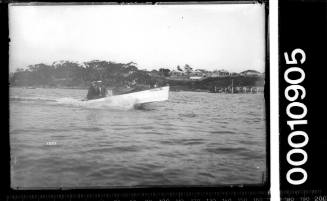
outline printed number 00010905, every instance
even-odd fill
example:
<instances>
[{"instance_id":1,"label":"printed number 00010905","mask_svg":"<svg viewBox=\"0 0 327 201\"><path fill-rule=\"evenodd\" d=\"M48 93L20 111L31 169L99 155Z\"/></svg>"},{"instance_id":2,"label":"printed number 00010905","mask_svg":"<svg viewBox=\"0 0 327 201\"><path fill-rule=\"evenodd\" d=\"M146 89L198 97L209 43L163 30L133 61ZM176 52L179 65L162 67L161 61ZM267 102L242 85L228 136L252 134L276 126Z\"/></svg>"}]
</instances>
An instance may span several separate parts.
<instances>
[{"instance_id":1,"label":"printed number 00010905","mask_svg":"<svg viewBox=\"0 0 327 201\"><path fill-rule=\"evenodd\" d=\"M286 108L286 114L291 120L287 121L287 124L290 128L292 132L288 136L288 144L292 149L287 153L286 157L287 161L293 167L286 173L286 178L289 183L293 185L298 185L302 184L306 181L308 176L306 170L300 167L305 164L308 158L307 154L303 147L307 145L309 140L308 134L301 130L295 129L295 127L299 127L301 125L307 125L307 120L303 119L307 116L307 108L305 104L299 101L304 99L306 95L306 91L304 87L300 85L305 79L305 71L299 66L304 63L306 59L306 53L301 49L294 49L291 54L291 60L287 52L284 53L285 60L287 65L292 65L285 71L284 76L284 80L290 85L285 88L284 94L286 99L290 101ZM300 160L296 160L292 159L291 155L302 155ZM294 138L298 138L300 136L304 139L299 142L294 142ZM296 179L290 177L294 174L301 175L299 180L297 176ZM291 74L295 75L295 74L300 76L296 78L290 78ZM298 61L296 58L297 54L302 57ZM302 112L295 112L294 109L300 109Z\"/></svg>"}]
</instances>

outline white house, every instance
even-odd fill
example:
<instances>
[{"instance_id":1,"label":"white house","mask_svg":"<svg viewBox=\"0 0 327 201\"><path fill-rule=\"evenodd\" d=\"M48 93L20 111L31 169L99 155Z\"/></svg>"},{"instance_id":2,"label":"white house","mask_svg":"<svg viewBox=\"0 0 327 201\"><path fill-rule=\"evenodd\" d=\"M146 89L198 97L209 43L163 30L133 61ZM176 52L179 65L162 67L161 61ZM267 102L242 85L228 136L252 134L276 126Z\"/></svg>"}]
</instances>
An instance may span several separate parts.
<instances>
[{"instance_id":1,"label":"white house","mask_svg":"<svg viewBox=\"0 0 327 201\"><path fill-rule=\"evenodd\" d=\"M250 76L248 77L255 76L253 77L258 76L262 76L262 73L259 72L254 70L247 70L240 73L241 76Z\"/></svg>"},{"instance_id":2,"label":"white house","mask_svg":"<svg viewBox=\"0 0 327 201\"><path fill-rule=\"evenodd\" d=\"M216 70L211 73L210 77L225 77L230 76L230 73L228 71L224 70Z\"/></svg>"}]
</instances>

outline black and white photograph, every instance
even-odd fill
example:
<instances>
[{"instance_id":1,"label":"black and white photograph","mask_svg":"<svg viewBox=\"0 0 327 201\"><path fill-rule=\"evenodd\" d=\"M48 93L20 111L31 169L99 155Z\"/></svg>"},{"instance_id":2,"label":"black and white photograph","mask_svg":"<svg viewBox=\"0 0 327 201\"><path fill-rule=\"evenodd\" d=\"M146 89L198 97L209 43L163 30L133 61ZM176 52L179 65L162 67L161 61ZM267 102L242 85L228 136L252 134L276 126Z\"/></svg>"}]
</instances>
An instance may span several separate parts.
<instances>
[{"instance_id":1,"label":"black and white photograph","mask_svg":"<svg viewBox=\"0 0 327 201\"><path fill-rule=\"evenodd\" d=\"M265 92L267 64L266 18L265 3L246 3L178 4L132 5L98 4L9 4L9 128L10 150L10 187L15 190L26 189L59 189L143 187L263 185L269 180L267 160L267 122Z\"/></svg>"}]
</instances>

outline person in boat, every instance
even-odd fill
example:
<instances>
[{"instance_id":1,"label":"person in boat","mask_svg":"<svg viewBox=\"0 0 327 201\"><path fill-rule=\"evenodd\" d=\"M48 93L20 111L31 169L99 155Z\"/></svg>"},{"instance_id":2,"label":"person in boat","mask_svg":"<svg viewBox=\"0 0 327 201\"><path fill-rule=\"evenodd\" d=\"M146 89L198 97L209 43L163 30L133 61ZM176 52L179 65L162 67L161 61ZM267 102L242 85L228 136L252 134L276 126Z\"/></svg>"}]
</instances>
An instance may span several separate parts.
<instances>
[{"instance_id":1,"label":"person in boat","mask_svg":"<svg viewBox=\"0 0 327 201\"><path fill-rule=\"evenodd\" d=\"M92 81L94 82L91 82L91 84L88 90L87 97L86 96L87 100L89 100L95 99L99 98L100 94L100 91L97 85L96 81Z\"/></svg>"},{"instance_id":2,"label":"person in boat","mask_svg":"<svg viewBox=\"0 0 327 201\"><path fill-rule=\"evenodd\" d=\"M99 96L102 98L107 96L107 90L102 81L97 81L99 93Z\"/></svg>"},{"instance_id":3,"label":"person in boat","mask_svg":"<svg viewBox=\"0 0 327 201\"><path fill-rule=\"evenodd\" d=\"M87 99L88 100L96 99L106 97L108 93L106 88L102 82L103 81L95 81L91 82L91 85L88 90Z\"/></svg>"}]
</instances>

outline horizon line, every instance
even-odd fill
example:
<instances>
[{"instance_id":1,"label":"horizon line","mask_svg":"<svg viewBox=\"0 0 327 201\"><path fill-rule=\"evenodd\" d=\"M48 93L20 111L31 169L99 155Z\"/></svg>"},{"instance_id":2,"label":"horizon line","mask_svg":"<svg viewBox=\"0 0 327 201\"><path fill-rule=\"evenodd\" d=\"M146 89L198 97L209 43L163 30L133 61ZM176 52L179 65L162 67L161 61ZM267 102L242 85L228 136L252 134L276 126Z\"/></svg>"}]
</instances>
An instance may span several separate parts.
<instances>
[{"instance_id":1,"label":"horizon line","mask_svg":"<svg viewBox=\"0 0 327 201\"><path fill-rule=\"evenodd\" d=\"M153 70L158 70L162 68L165 69L173 70L177 69L178 66L182 68L186 65L189 65L192 69L197 70L205 70L207 69L201 68L197 68L187 63L180 65L178 64L173 67L164 67L150 68L152 69L139 67L137 62L131 61L125 63L121 62L112 61L108 60L94 59L93 59L86 61L68 60L58 60L51 62L42 62L33 64L29 64L24 67L16 67L14 71L10 71L11 69L9 64L9 73L13 73L17 72L18 69L28 69L28 66L41 64L50 65L54 65L54 63L59 62L69 62L74 63L83 64L94 61L102 61L114 63L119 64L125 64L132 63L136 64L135 67L136 67L140 70L152 71ZM210 71L223 70L233 73L237 73L234 71L230 71L225 68L214 68L216 69L208 70L206 71ZM250 70L254 70L254 69L248 68L245 70L240 71L240 73L246 71ZM257 70L254 71L256 71L261 73L265 73L265 71L261 72Z\"/></svg>"}]
</instances>

